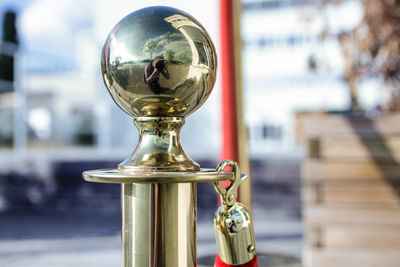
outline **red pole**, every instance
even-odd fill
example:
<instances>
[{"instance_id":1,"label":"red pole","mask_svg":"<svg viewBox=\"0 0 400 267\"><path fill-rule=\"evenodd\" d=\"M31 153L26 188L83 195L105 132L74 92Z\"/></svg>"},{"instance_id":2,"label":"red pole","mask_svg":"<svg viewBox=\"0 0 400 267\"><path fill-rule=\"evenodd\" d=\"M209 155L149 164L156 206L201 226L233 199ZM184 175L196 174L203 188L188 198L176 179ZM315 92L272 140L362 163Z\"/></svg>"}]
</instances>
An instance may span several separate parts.
<instances>
[{"instance_id":1,"label":"red pole","mask_svg":"<svg viewBox=\"0 0 400 267\"><path fill-rule=\"evenodd\" d=\"M251 194L250 169L247 142L247 127L244 118L243 94L241 62L241 52L242 44L240 27L241 5L240 0L220 0L220 28L221 44L220 59L222 87L222 147L220 156L220 160L229 159L239 163L242 171L248 175L248 179L241 184L238 194L238 199L249 208L251 208ZM230 182L226 182L222 185L227 186Z\"/></svg>"},{"instance_id":2,"label":"red pole","mask_svg":"<svg viewBox=\"0 0 400 267\"><path fill-rule=\"evenodd\" d=\"M220 30L221 42L220 61L221 69L222 91L222 144L221 159L230 159L239 163L238 125L237 108L237 104L235 72L235 48L233 8L233 1L240 1L238 0L220 0ZM246 263L238 265L234 265L237 267L259 267L257 255L255 255L253 259ZM229 267L233 266L223 262L217 253L214 265L214 267ZM221 184L225 186L229 185L229 181L226 181Z\"/></svg>"},{"instance_id":3,"label":"red pole","mask_svg":"<svg viewBox=\"0 0 400 267\"><path fill-rule=\"evenodd\" d=\"M232 0L220 0L220 24L221 46L220 57L222 88L222 149L220 157L222 159L230 159L238 163L238 144L236 108L235 81L235 70L234 47L233 24Z\"/></svg>"}]
</instances>

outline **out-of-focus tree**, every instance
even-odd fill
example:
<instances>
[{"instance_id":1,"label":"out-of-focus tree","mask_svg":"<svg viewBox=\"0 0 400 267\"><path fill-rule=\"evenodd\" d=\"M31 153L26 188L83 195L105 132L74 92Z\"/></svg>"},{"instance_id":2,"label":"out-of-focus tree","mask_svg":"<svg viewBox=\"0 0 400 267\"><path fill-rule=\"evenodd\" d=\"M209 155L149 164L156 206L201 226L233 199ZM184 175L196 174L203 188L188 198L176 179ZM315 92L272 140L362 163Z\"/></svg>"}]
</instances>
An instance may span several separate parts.
<instances>
[{"instance_id":1,"label":"out-of-focus tree","mask_svg":"<svg viewBox=\"0 0 400 267\"><path fill-rule=\"evenodd\" d=\"M158 41L154 39L151 38L147 40L144 46L143 52L145 53L149 53L150 55L150 59L153 59L153 53L157 51L163 47L163 45Z\"/></svg>"},{"instance_id":2,"label":"out-of-focus tree","mask_svg":"<svg viewBox=\"0 0 400 267\"><path fill-rule=\"evenodd\" d=\"M396 111L400 110L400 0L361 0L364 10L364 16L360 24L354 30L339 35L339 41L345 61L344 79L348 83L352 98L353 108L358 108L357 93L357 85L362 78L369 77L376 77L381 78L386 86L390 91L390 98L384 109L390 111Z\"/></svg>"},{"instance_id":3,"label":"out-of-focus tree","mask_svg":"<svg viewBox=\"0 0 400 267\"><path fill-rule=\"evenodd\" d=\"M388 111L400 111L400 0L359 0L364 10L363 18L355 28L349 31L340 33L337 36L343 56L345 64L343 78L348 85L351 101L351 111L360 111L361 108L359 104L357 90L361 81L366 78L377 78L383 80L383 87L386 87L390 93L390 98L383 108ZM332 37L326 20L329 19L324 15L324 11L328 5L339 5L345 0L317 0L316 4L324 22L325 28L322 30L320 38L322 42L328 37ZM311 71L316 71L320 64L313 54L309 59L309 67Z\"/></svg>"},{"instance_id":4,"label":"out-of-focus tree","mask_svg":"<svg viewBox=\"0 0 400 267\"><path fill-rule=\"evenodd\" d=\"M168 62L172 63L173 60L175 55L175 51L171 50L172 49L168 49L165 51L165 55L167 56L165 56Z\"/></svg>"},{"instance_id":5,"label":"out-of-focus tree","mask_svg":"<svg viewBox=\"0 0 400 267\"><path fill-rule=\"evenodd\" d=\"M11 83L14 79L14 54L16 53L18 42L16 24L16 13L12 11L8 11L4 13L4 18L2 26L3 33L2 40L0 44L0 80L11 81Z\"/></svg>"}]
</instances>

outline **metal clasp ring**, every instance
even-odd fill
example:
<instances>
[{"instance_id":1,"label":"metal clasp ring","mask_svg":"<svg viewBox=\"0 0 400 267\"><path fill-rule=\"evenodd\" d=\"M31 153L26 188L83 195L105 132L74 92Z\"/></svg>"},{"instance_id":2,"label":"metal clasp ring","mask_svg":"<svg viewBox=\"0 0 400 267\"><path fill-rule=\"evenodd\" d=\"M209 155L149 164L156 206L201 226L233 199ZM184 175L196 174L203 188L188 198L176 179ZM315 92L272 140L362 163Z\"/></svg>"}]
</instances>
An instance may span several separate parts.
<instances>
[{"instance_id":1,"label":"metal clasp ring","mask_svg":"<svg viewBox=\"0 0 400 267\"><path fill-rule=\"evenodd\" d=\"M228 187L223 187L220 182L214 182L214 185L215 189L220 196L221 198L221 202L225 207L229 207L233 206L236 202L237 198L237 194L238 188L242 180L244 180L247 176L243 174L240 173L240 171L239 167L237 163L231 160L225 160L221 162L220 162L216 169L217 172L223 172L224 169L228 166L232 167L232 171L234 174L231 180L230 179L231 183Z\"/></svg>"}]
</instances>

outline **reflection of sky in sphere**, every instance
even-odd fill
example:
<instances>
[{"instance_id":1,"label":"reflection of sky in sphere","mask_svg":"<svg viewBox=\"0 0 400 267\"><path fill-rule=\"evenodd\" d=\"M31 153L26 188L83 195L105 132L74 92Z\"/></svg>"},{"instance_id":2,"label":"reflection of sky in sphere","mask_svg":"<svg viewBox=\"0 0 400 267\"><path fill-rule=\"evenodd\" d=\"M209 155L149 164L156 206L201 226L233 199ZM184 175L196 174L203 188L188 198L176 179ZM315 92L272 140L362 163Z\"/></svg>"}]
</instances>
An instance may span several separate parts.
<instances>
[{"instance_id":1,"label":"reflection of sky in sphere","mask_svg":"<svg viewBox=\"0 0 400 267\"><path fill-rule=\"evenodd\" d=\"M172 50L176 55L180 52L190 53L190 48L184 36L179 30L172 26L172 23L166 21L165 18L176 14L167 10L163 10L147 9L134 16L131 16L123 20L121 23L132 25L132 27L126 27L119 29L115 34L114 44L116 49L111 52L111 57L120 56L122 61L139 60L154 58L164 54L165 58L165 51ZM123 43L125 46L121 47Z\"/></svg>"}]
</instances>

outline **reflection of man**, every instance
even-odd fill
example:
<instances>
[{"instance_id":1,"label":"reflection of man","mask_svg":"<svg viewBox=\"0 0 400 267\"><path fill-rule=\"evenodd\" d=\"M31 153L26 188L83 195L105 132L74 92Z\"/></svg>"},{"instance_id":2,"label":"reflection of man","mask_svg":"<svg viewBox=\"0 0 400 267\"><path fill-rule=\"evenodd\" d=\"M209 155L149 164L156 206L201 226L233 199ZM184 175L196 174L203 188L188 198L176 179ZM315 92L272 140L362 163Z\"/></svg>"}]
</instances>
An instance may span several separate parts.
<instances>
[{"instance_id":1,"label":"reflection of man","mask_svg":"<svg viewBox=\"0 0 400 267\"><path fill-rule=\"evenodd\" d=\"M160 94L162 88L159 83L160 72L166 79L169 79L170 77L167 66L168 66L168 62L164 60L159 60L155 59L146 66L145 71L144 79L147 85L148 84L149 86L151 91L156 94Z\"/></svg>"}]
</instances>

